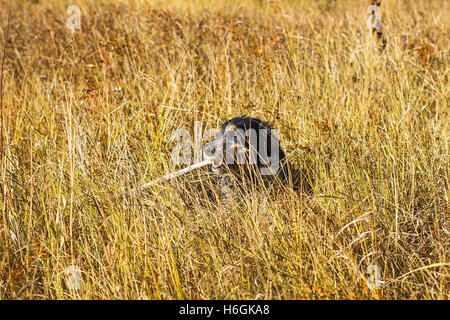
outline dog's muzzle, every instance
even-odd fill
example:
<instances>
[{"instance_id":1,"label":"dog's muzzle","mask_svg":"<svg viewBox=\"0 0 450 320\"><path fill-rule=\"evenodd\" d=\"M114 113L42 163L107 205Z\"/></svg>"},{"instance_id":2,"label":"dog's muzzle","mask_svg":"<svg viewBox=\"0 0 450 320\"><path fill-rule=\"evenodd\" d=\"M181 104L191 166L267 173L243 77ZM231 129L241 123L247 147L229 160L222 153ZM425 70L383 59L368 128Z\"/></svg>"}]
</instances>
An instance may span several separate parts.
<instances>
[{"instance_id":1,"label":"dog's muzzle","mask_svg":"<svg viewBox=\"0 0 450 320\"><path fill-rule=\"evenodd\" d=\"M225 170L226 165L223 158L223 147L224 139L222 136L218 138L205 145L204 152L204 156L205 160L209 160L213 163L209 166L210 170L211 171L218 174L222 174Z\"/></svg>"}]
</instances>

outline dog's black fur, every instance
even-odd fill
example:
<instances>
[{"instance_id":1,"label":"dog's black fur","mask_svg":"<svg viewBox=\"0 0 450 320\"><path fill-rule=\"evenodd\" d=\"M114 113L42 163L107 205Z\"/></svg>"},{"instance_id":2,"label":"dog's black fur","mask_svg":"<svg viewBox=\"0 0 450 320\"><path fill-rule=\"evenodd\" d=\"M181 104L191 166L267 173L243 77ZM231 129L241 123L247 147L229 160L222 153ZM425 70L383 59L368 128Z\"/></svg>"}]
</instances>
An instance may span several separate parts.
<instances>
[{"instance_id":1,"label":"dog's black fur","mask_svg":"<svg viewBox=\"0 0 450 320\"><path fill-rule=\"evenodd\" d=\"M270 187L277 183L277 182L291 187L296 190L301 188L301 172L287 163L285 154L281 147L278 137L274 134L273 129L270 124L259 119L245 116L239 116L225 122L221 127L220 134L207 147L223 147L223 158L216 163L208 167L211 172L219 173L230 172L237 176L248 179L258 185L261 181L265 185ZM253 129L256 134L256 145L254 140L250 141L249 137L245 135L245 143L243 146L247 152L252 149L260 151L260 147L265 148L267 156L270 158L275 150L272 150L273 146L278 147L278 163L272 164L277 168L272 174L266 175L260 175L261 169L267 168L258 153L256 161L252 164L249 163L247 154L245 163L235 163L227 164L225 160L226 153L230 147L226 142L228 138L235 140L233 136L238 129L243 133Z\"/></svg>"}]
</instances>

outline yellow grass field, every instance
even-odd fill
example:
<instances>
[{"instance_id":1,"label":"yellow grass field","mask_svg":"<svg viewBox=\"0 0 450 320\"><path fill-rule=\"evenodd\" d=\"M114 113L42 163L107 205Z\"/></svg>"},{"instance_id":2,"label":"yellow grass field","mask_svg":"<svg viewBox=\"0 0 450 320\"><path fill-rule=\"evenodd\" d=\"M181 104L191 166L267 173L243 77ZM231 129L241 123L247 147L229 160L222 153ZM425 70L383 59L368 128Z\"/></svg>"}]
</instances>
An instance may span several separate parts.
<instances>
[{"instance_id":1,"label":"yellow grass field","mask_svg":"<svg viewBox=\"0 0 450 320\"><path fill-rule=\"evenodd\" d=\"M97 1L13 0L3 78L0 244L0 299L450 299L450 122L449 93L450 1L382 0L381 23L385 46L366 26L370 1L342 0L245 0ZM193 135L195 121L201 121L204 130L220 126L225 121L243 114L267 121L280 132L281 144L291 162L302 169L313 190L295 192L288 188L268 193L248 187L233 201L223 201L210 175L203 169L122 198L122 192L179 169L171 160L175 129L186 128ZM80 31L67 28L68 6L75 4L81 9ZM4 46L9 0L0 0L0 45ZM69 270L79 270L82 279L76 283Z\"/></svg>"}]
</instances>

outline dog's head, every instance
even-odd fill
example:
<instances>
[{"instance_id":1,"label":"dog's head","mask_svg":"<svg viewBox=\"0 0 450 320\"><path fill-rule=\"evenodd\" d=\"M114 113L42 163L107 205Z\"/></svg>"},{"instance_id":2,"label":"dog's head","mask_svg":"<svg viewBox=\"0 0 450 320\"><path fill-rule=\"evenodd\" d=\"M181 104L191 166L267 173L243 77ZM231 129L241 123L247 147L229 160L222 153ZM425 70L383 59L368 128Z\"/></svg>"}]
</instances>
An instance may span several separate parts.
<instances>
[{"instance_id":1,"label":"dog's head","mask_svg":"<svg viewBox=\"0 0 450 320\"><path fill-rule=\"evenodd\" d=\"M221 174L228 171L233 172L237 172L242 169L246 172L255 171L253 170L258 169L262 175L272 174L276 174L280 166L280 162L285 158L284 154L280 146L277 134L267 123L255 118L242 116L231 119L223 124L220 131L213 140L205 146L205 157L214 163L208 168L213 172Z\"/></svg>"}]
</instances>

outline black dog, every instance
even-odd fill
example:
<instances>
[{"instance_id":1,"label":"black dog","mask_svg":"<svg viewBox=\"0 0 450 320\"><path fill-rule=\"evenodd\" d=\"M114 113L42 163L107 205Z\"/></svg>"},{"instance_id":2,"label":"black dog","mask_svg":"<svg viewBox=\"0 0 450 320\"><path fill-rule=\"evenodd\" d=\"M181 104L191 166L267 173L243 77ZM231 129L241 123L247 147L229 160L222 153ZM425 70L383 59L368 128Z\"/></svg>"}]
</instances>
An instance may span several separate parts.
<instances>
[{"instance_id":1,"label":"black dog","mask_svg":"<svg viewBox=\"0 0 450 320\"><path fill-rule=\"evenodd\" d=\"M285 154L280 145L279 139L275 131L268 123L256 118L244 116L239 116L225 122L216 138L205 146L205 157L212 160L213 164L209 166L209 170L214 173L221 174L229 172L236 176L244 177L257 185L261 182L267 187L271 187L278 182L290 186L295 189L299 189L301 185L300 172L294 169L287 163Z\"/></svg>"}]
</instances>

